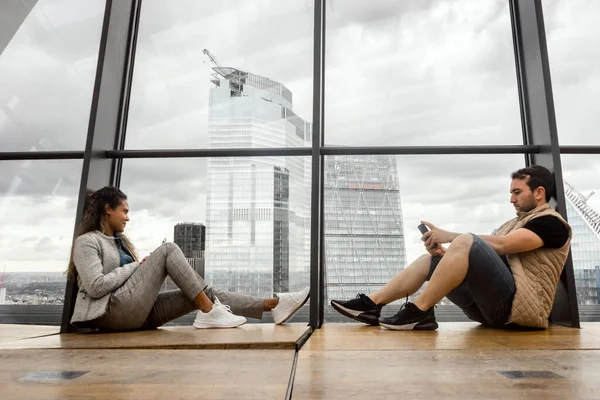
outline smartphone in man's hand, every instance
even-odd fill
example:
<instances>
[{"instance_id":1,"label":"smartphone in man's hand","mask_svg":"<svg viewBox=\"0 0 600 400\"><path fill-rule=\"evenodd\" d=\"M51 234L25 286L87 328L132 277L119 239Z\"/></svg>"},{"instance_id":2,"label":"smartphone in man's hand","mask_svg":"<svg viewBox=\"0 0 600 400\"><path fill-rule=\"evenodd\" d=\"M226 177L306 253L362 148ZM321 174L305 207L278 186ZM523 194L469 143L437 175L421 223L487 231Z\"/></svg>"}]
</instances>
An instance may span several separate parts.
<instances>
[{"instance_id":1,"label":"smartphone in man's hand","mask_svg":"<svg viewBox=\"0 0 600 400\"><path fill-rule=\"evenodd\" d=\"M429 231L429 228L425 225L421 223L418 226L419 231L424 235L425 233ZM436 243L434 247L433 247L434 249L437 248L438 244Z\"/></svg>"}]
</instances>

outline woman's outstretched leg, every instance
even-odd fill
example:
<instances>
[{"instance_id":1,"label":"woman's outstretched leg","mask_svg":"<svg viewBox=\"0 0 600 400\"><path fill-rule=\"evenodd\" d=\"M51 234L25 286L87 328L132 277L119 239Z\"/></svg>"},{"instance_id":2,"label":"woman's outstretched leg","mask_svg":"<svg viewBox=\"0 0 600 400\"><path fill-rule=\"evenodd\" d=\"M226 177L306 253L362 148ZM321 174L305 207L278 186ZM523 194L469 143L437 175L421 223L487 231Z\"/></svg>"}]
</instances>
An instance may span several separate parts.
<instances>
[{"instance_id":1,"label":"woman's outstretched leg","mask_svg":"<svg viewBox=\"0 0 600 400\"><path fill-rule=\"evenodd\" d=\"M189 264L178 246L173 243L165 243L156 250L141 264L137 268L126 283L115 291L111 297L109 311L97 324L100 328L116 331L140 329L147 326L146 322L159 299L159 292L167 274L179 288L189 303L194 304L195 308L205 311L212 316L212 327L232 327L241 325L245 322L245 318L234 315L220 304L217 308L203 291L207 286L204 281ZM167 323L169 319L165 320L165 312L157 322Z\"/></svg>"}]
</instances>

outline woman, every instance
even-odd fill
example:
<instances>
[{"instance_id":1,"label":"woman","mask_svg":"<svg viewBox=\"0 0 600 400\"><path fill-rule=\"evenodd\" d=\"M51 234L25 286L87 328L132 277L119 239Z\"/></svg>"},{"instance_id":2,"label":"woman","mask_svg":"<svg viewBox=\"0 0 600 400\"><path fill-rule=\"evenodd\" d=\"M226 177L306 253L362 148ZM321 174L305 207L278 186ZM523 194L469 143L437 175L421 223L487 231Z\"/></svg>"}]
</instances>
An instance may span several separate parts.
<instances>
[{"instance_id":1,"label":"woman","mask_svg":"<svg viewBox=\"0 0 600 400\"><path fill-rule=\"evenodd\" d=\"M80 327L92 327L110 331L124 331L146 329L153 329L195 310L200 310L194 323L195 328L231 328L244 324L247 317L261 319L263 311L271 311L276 325L285 322L308 300L309 292L308 288L296 293L285 293L271 299L262 299L242 294L220 291L206 284L190 265L177 245L172 243L164 243L147 257L139 261L132 244L123 233L129 220L127 196L117 188L105 187L95 192L89 192L81 225L72 250L68 273L77 278L79 289L71 324ZM180 289L159 293L167 274Z\"/></svg>"}]
</instances>

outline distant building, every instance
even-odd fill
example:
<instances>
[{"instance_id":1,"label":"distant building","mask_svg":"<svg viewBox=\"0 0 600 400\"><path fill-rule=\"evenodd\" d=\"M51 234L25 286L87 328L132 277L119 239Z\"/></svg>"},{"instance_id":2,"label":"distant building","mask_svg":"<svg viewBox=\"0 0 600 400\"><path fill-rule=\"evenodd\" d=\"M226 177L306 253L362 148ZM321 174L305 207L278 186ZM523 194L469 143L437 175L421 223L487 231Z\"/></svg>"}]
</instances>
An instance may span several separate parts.
<instances>
[{"instance_id":1,"label":"distant building","mask_svg":"<svg viewBox=\"0 0 600 400\"><path fill-rule=\"evenodd\" d=\"M325 274L327 287L326 299L348 299L361 292L371 293L381 288L403 269L406 263L405 243L396 157L385 155L347 155L343 156L328 156L325 160L325 249L326 263Z\"/></svg>"},{"instance_id":2,"label":"distant building","mask_svg":"<svg viewBox=\"0 0 600 400\"><path fill-rule=\"evenodd\" d=\"M600 284L600 213L592 209L587 203L593 192L588 197L581 194L565 181L565 193L567 201L567 217L573 233L571 247L576 286L579 304L599 304Z\"/></svg>"},{"instance_id":3,"label":"distant building","mask_svg":"<svg viewBox=\"0 0 600 400\"><path fill-rule=\"evenodd\" d=\"M180 247L186 257L191 258L204 258L205 242L205 235L206 229L204 225L200 223L180 223L174 226L174 243Z\"/></svg>"},{"instance_id":4,"label":"distant building","mask_svg":"<svg viewBox=\"0 0 600 400\"><path fill-rule=\"evenodd\" d=\"M5 304L6 304L6 289L5 287L1 287L0 290L0 305Z\"/></svg>"},{"instance_id":5,"label":"distant building","mask_svg":"<svg viewBox=\"0 0 600 400\"><path fill-rule=\"evenodd\" d=\"M207 236L206 265L207 279L215 285L226 290L270 298L274 293L298 290L309 283L310 246L310 157L257 156L252 157L229 157L209 158L207 166L207 195L206 216ZM283 84L249 72L227 67L217 67L209 95L209 145L210 149L235 148L271 148L304 147L310 145L311 124L294 113L292 92Z\"/></svg>"}]
</instances>

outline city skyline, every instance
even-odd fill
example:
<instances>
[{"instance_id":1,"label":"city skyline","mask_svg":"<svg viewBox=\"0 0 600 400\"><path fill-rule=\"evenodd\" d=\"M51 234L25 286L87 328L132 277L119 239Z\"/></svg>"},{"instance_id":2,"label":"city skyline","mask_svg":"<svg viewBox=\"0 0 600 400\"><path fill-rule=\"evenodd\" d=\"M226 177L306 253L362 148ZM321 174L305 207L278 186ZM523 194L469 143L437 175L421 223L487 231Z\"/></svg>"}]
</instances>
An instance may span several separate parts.
<instances>
[{"instance_id":1,"label":"city skyline","mask_svg":"<svg viewBox=\"0 0 600 400\"><path fill-rule=\"evenodd\" d=\"M396 201L393 195L397 194L399 215L388 214L384 221L393 225L383 225L384 230L391 230L394 224L398 224L398 231L391 234L393 246L386 248L399 250L385 254L386 247L382 246L381 262L386 257L404 267L406 260L402 252L403 232L400 199L396 175L387 176L383 182L384 175L375 173L375 168L363 168L368 162L363 157L337 156L329 159L326 178L326 231L326 272L327 298L345 298L350 293L368 288L375 290L402 268L384 270L375 280L371 280L371 271L359 270L338 268L340 257L349 257L353 259L349 264L362 265L378 255L363 250L374 250L375 246L356 246L354 237L377 239L375 232L379 224L370 223L366 225L359 223L356 227L367 231L360 233L354 229L355 214L371 215L368 204L375 207L385 216L386 211L392 211L391 204L387 206L380 200ZM600 213L587 204L595 193L583 194L565 180L568 220L573 229L572 250L579 304L598 304L600 284ZM61 304L66 278L62 271L28 271L24 272L7 272L3 289L13 282L14 277L38 277L33 279L26 278L25 282L48 282L51 275L50 289L31 288L22 293L4 292L4 297L12 300L11 304ZM394 169L395 158L387 156L370 156L370 163L376 162L385 170ZM187 258L200 274L204 269L204 259ZM173 226L174 238L177 227L205 226L200 222L180 222ZM355 195L347 196L336 194L339 189L353 191ZM347 291L332 289L332 279L336 281L333 286L347 287ZM376 202L372 201L377 190L384 192ZM173 282L166 282L164 289L175 289ZM366 193L371 194L371 202L364 199ZM361 176L356 173L367 173L372 176ZM353 204L353 207L343 206L343 203ZM14 299L20 299L21 303L15 303ZM354 253L349 252L354 245ZM363 213L357 210L363 207Z\"/></svg>"},{"instance_id":2,"label":"city skyline","mask_svg":"<svg viewBox=\"0 0 600 400\"><path fill-rule=\"evenodd\" d=\"M330 2L327 14L325 141L335 144L449 144L455 140L522 143L509 11L506 1L459 1L449 4L443 1L415 2ZM210 64L201 50L207 46L226 62L285 83L294 94L294 111L311 121L313 90L312 36L313 8L302 1L224 4L182 1L179 7L163 8L152 2L143 3L126 140L126 149L205 148L208 142L208 100ZM84 149L104 6L104 1L70 1L39 1L0 55L0 79L5 90L0 95L0 147L6 150L80 150ZM414 224L425 218L444 228L489 232L500 222L512 216L508 198L509 172L523 166L523 155L430 157L398 156L408 258L412 259L423 250ZM80 160L3 162L0 183L0 265L8 264L11 271L64 270L71 245L81 167ZM559 138L561 144L597 144L597 98L600 93L596 70L589 67L600 61L600 53L593 40L600 34L600 27L594 20L600 6L599 2L555 0L543 2ZM132 222L127 230L143 256L156 248L178 220L205 221L206 160L124 160L122 187L130 197ZM562 155L563 176L582 192L600 191L600 163L597 156ZM451 216L475 214L473 220L460 223ZM600 198L596 195L588 201L593 208L600 209ZM239 15L234 25L226 23L231 14ZM390 76L399 78L390 86Z\"/></svg>"}]
</instances>

